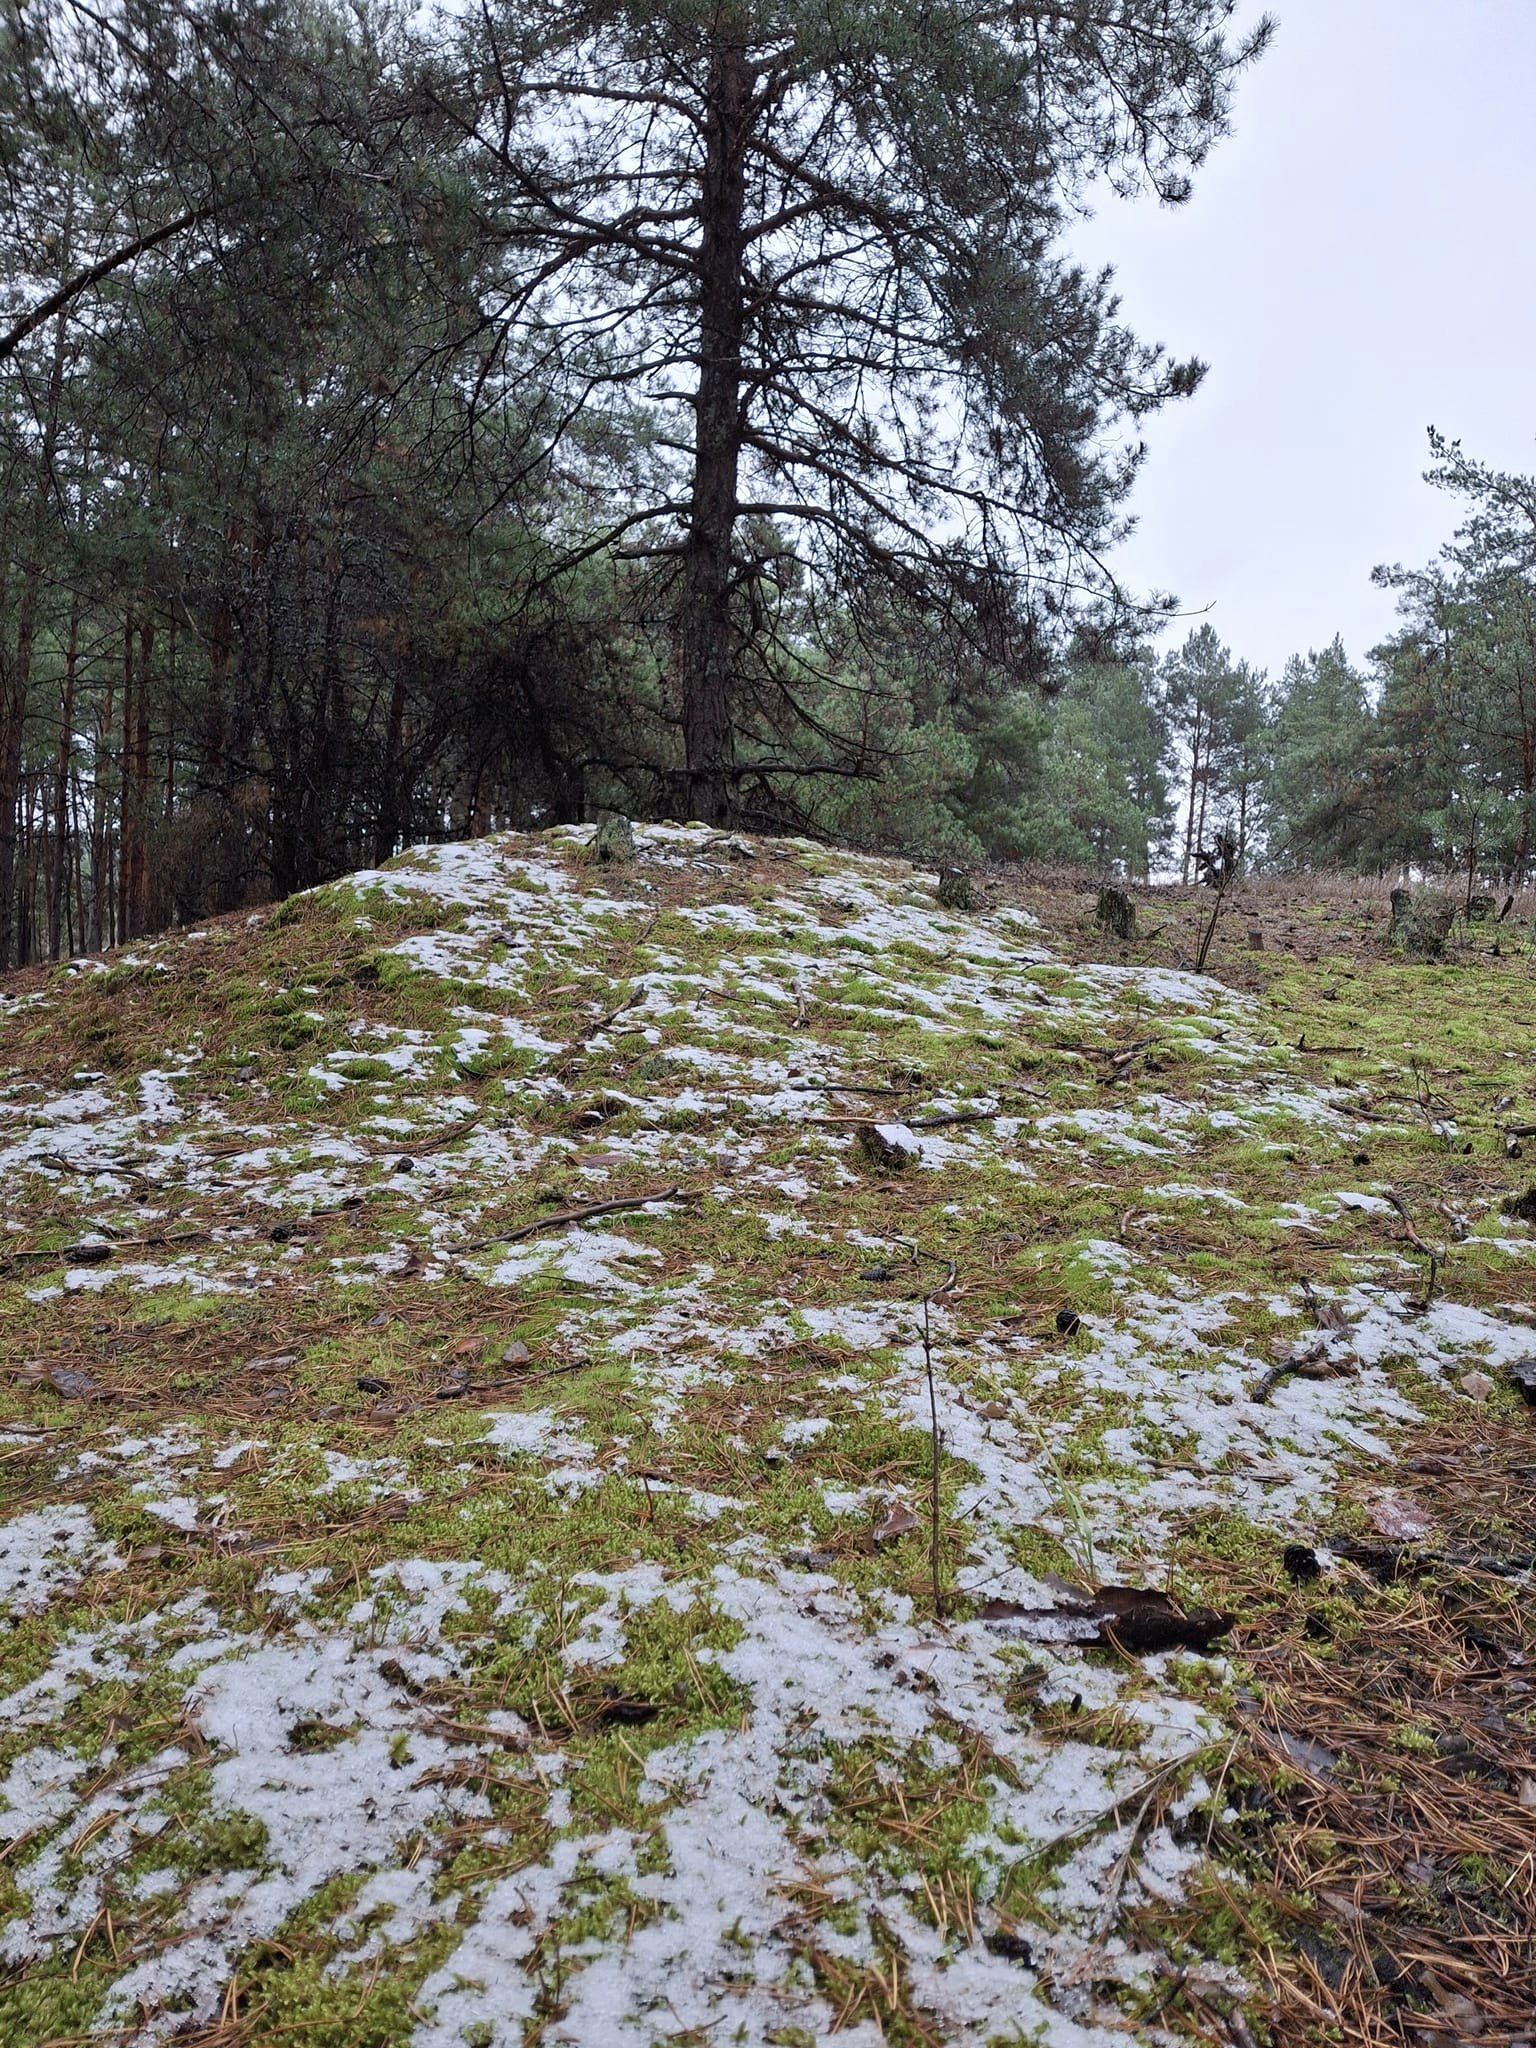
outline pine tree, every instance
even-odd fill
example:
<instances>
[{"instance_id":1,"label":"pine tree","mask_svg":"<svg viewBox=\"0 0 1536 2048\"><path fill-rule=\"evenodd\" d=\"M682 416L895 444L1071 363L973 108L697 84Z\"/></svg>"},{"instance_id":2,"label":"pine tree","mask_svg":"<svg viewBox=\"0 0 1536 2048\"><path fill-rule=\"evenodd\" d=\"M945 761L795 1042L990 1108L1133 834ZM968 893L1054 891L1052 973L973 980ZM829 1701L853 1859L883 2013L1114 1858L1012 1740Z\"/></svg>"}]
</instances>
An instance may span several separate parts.
<instances>
[{"instance_id":1,"label":"pine tree","mask_svg":"<svg viewBox=\"0 0 1536 2048\"><path fill-rule=\"evenodd\" d=\"M1341 640L1336 638L1327 649L1288 661L1278 686L1272 725L1268 796L1272 821L1271 855L1279 865L1294 869L1323 866L1356 858L1365 844L1371 827L1366 801L1367 742L1371 729L1371 710L1365 678L1351 666Z\"/></svg>"},{"instance_id":2,"label":"pine tree","mask_svg":"<svg viewBox=\"0 0 1536 2048\"><path fill-rule=\"evenodd\" d=\"M1412 671L1458 760L1439 811L1445 833L1461 842L1452 858L1459 863L1480 851L1522 875L1536 847L1536 477L1498 471L1467 456L1459 445L1432 430L1430 482L1464 500L1463 519L1439 559L1424 570L1377 569L1377 581L1400 592L1403 628L1381 651L1388 672Z\"/></svg>"},{"instance_id":3,"label":"pine tree","mask_svg":"<svg viewBox=\"0 0 1536 2048\"><path fill-rule=\"evenodd\" d=\"M1165 657L1160 670L1163 699L1174 750L1183 761L1186 792L1181 852L1181 880L1186 886L1196 870L1198 856L1218 827L1231 834L1240 859L1248 855L1255 832L1254 808L1263 773L1266 718L1263 677L1233 656L1208 623L1191 633L1182 646Z\"/></svg>"},{"instance_id":4,"label":"pine tree","mask_svg":"<svg viewBox=\"0 0 1536 2048\"><path fill-rule=\"evenodd\" d=\"M1104 432L1194 388L1200 366L1169 361L1122 326L1106 275L1088 276L1059 255L1060 228L1088 180L1147 181L1175 200L1225 123L1233 78L1269 35L1229 36L1232 0L1088 0L1053 6L805 4L805 0L502 0L474 11L438 96L508 252L504 287L485 302L489 354L520 338L551 394L549 463L579 473L594 510L572 553L620 549L652 566L657 614L674 621L687 809L714 820L737 812L781 734L811 719L781 593L787 560L826 601L878 576L929 617L1016 666L1031 614L1048 618L1109 587L1098 557L1138 457L1106 453ZM571 431L596 417L611 426L623 458L606 467Z\"/></svg>"}]
</instances>

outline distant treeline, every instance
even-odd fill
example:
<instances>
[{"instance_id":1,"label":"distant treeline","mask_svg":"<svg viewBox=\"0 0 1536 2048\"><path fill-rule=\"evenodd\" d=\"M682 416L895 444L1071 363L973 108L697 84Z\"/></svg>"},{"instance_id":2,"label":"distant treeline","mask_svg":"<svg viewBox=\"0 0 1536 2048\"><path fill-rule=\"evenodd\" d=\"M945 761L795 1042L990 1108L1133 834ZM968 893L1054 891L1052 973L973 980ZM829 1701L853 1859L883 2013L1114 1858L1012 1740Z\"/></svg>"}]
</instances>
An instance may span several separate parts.
<instances>
[{"instance_id":1,"label":"distant treeline","mask_svg":"<svg viewBox=\"0 0 1536 2048\"><path fill-rule=\"evenodd\" d=\"M1536 478L1493 471L1434 433L1429 481L1458 498L1462 515L1453 539L1427 569L1379 568L1375 580L1400 594L1400 626L1359 669L1340 644L1291 659L1273 681L1234 657L1208 624L1159 661L1148 655L1119 667L1068 666L1062 696L1044 715L1039 756L1022 764L1010 849L1193 878L1196 854L1221 831L1230 835L1246 865L1291 871L1344 868L1367 873L1468 872L1512 883L1529 880L1536 862Z\"/></svg>"}]
</instances>

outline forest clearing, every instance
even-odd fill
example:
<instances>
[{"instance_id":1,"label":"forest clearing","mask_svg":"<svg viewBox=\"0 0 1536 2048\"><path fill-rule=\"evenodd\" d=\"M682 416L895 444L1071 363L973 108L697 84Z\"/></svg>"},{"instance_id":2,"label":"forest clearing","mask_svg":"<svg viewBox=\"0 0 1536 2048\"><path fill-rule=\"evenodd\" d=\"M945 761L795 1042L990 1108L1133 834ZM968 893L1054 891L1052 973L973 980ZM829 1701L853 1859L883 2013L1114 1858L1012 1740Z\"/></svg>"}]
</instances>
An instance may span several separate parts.
<instances>
[{"instance_id":1,"label":"forest clearing","mask_svg":"<svg viewBox=\"0 0 1536 2048\"><path fill-rule=\"evenodd\" d=\"M1213 892L1144 891L1133 940L1107 937L1080 882L989 870L973 910L940 905L936 872L794 840L645 825L633 845L579 826L422 849L281 904L11 979L0 1016L1 1388L0 2039L499 2048L536 2042L812 2044L1316 2040L1514 2043L1530 2035L1536 1766L1527 1583L1536 1525L1536 1205L1518 1131L1535 1123L1531 903L1456 928L1441 959L1404 957L1374 884L1233 886L1203 976L1188 971Z\"/></svg>"},{"instance_id":2,"label":"forest clearing","mask_svg":"<svg viewBox=\"0 0 1536 2048\"><path fill-rule=\"evenodd\" d=\"M0 0L0 2048L1536 2048L1536 475L1530 460L1536 8L1498 0L980 0Z\"/></svg>"}]
</instances>

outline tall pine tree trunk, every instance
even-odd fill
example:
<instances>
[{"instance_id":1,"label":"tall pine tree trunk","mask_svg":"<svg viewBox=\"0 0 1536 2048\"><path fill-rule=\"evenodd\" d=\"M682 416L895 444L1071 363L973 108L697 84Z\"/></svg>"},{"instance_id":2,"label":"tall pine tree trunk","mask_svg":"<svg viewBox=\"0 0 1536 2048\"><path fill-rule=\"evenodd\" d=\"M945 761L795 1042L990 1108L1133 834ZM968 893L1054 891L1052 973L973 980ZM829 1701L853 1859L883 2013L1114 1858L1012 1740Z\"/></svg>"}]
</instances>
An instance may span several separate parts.
<instances>
[{"instance_id":1,"label":"tall pine tree trunk","mask_svg":"<svg viewBox=\"0 0 1536 2048\"><path fill-rule=\"evenodd\" d=\"M1201 772L1202 731L1203 727L1202 708L1197 699L1192 730L1188 811L1183 851L1182 884L1188 886L1194 849L1196 805Z\"/></svg>"},{"instance_id":2,"label":"tall pine tree trunk","mask_svg":"<svg viewBox=\"0 0 1536 2048\"><path fill-rule=\"evenodd\" d=\"M106 765L109 758L114 721L114 671L109 667L97 722L93 754L91 842L92 892L89 922L85 925L87 951L96 952L115 941L112 882L114 869L109 820Z\"/></svg>"},{"instance_id":3,"label":"tall pine tree trunk","mask_svg":"<svg viewBox=\"0 0 1536 2048\"><path fill-rule=\"evenodd\" d=\"M139 626L139 658L136 695L133 758L135 837L134 862L128 912L132 922L132 935L139 935L150 928L148 835L151 815L150 716L150 694L155 627L152 614L146 609Z\"/></svg>"},{"instance_id":4,"label":"tall pine tree trunk","mask_svg":"<svg viewBox=\"0 0 1536 2048\"><path fill-rule=\"evenodd\" d=\"M62 312L56 321L34 495L18 604L15 648L0 701L0 969L19 961L14 929L18 818L25 721L44 576L47 533L65 360L66 322ZM66 227L65 243L67 252L70 231Z\"/></svg>"},{"instance_id":5,"label":"tall pine tree trunk","mask_svg":"<svg viewBox=\"0 0 1536 2048\"><path fill-rule=\"evenodd\" d=\"M18 616L17 645L11 659L0 705L0 971L17 963L15 943L15 891L22 755L32 641L35 628L35 569L30 563L24 571L22 608Z\"/></svg>"},{"instance_id":6,"label":"tall pine tree trunk","mask_svg":"<svg viewBox=\"0 0 1536 2048\"><path fill-rule=\"evenodd\" d=\"M78 766L72 764L70 769L71 807L74 826L70 842L74 913L73 924L67 927L68 951L73 954L78 944L89 951L89 918L85 890L86 855L85 850L86 835L81 826L87 812Z\"/></svg>"},{"instance_id":7,"label":"tall pine tree trunk","mask_svg":"<svg viewBox=\"0 0 1536 2048\"><path fill-rule=\"evenodd\" d=\"M1205 763L1200 776L1200 798L1198 816L1196 823L1194 844L1197 873L1199 865L1199 855L1206 845L1206 818L1212 771L1212 748L1208 743Z\"/></svg>"},{"instance_id":8,"label":"tall pine tree trunk","mask_svg":"<svg viewBox=\"0 0 1536 2048\"><path fill-rule=\"evenodd\" d=\"M148 843L150 771L150 722L149 693L155 626L148 610L136 620L131 612L125 616L123 669L124 677L121 761L121 818L118 941L141 934L148 926ZM136 629L140 648L137 666L132 655Z\"/></svg>"},{"instance_id":9,"label":"tall pine tree trunk","mask_svg":"<svg viewBox=\"0 0 1536 2048\"><path fill-rule=\"evenodd\" d=\"M727 34L716 45L712 64L701 183L699 265L700 354L696 407L693 481L683 567L683 612L680 636L683 728L688 804L691 815L711 823L726 823L734 807L731 685L734 662L731 583L741 437L741 380L745 314L743 292L744 141L749 114L751 75L743 46Z\"/></svg>"},{"instance_id":10,"label":"tall pine tree trunk","mask_svg":"<svg viewBox=\"0 0 1536 2048\"><path fill-rule=\"evenodd\" d=\"M1250 776L1250 764L1245 751L1240 772L1238 830L1238 861L1240 866L1246 864L1248 841L1248 819Z\"/></svg>"},{"instance_id":11,"label":"tall pine tree trunk","mask_svg":"<svg viewBox=\"0 0 1536 2048\"><path fill-rule=\"evenodd\" d=\"M375 865L381 865L395 853L401 834L402 767L406 697L404 681L397 677L393 684L387 718L383 770L380 780L379 802L375 821L373 859Z\"/></svg>"},{"instance_id":12,"label":"tall pine tree trunk","mask_svg":"<svg viewBox=\"0 0 1536 2048\"><path fill-rule=\"evenodd\" d=\"M41 767L27 774L24 819L24 860L21 889L19 893L16 956L18 965L30 964L37 956L39 941L38 901L44 880L44 857L52 833L47 808L47 778Z\"/></svg>"},{"instance_id":13,"label":"tall pine tree trunk","mask_svg":"<svg viewBox=\"0 0 1536 2048\"><path fill-rule=\"evenodd\" d=\"M119 762L119 815L117 912L115 942L122 942L132 935L132 888L136 862L137 820L134 813L132 790L132 766L134 731L134 620L130 609L124 617L123 660L123 697Z\"/></svg>"},{"instance_id":14,"label":"tall pine tree trunk","mask_svg":"<svg viewBox=\"0 0 1536 2048\"><path fill-rule=\"evenodd\" d=\"M54 828L54 883L50 903L48 949L50 957L56 960L65 956L68 914L71 781L70 772L74 727L74 704L78 646L79 600L77 592L71 599L63 679L61 684L59 741L55 767Z\"/></svg>"}]
</instances>

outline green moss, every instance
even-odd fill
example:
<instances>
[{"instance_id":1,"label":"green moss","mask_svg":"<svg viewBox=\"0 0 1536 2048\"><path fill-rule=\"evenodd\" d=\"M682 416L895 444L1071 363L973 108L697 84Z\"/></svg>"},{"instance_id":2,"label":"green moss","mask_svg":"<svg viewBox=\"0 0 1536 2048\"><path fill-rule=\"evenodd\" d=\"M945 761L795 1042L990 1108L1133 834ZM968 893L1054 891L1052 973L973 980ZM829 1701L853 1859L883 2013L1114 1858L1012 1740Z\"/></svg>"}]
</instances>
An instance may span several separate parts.
<instances>
[{"instance_id":1,"label":"green moss","mask_svg":"<svg viewBox=\"0 0 1536 2048\"><path fill-rule=\"evenodd\" d=\"M815 925L772 929L774 896L840 859L801 850L771 880L709 882L722 901L757 904L765 932L663 906L608 920L581 957L478 935L460 973L439 975L391 949L402 936L468 920L405 879L428 855L363 886L344 884L107 978L50 986L46 1019L15 1010L6 1045L19 1069L111 1063L125 1107L135 1072L180 1046L202 1051L175 1135L209 1150L200 1187L147 1127L153 1202L38 1176L22 1209L28 1247L58 1253L91 1224L142 1237L141 1205L165 1211L233 1291L28 1298L49 1262L8 1275L0 1308L0 1415L43 1431L0 1461L0 1506L12 1514L67 1491L129 1562L0 1636L0 1681L25 1685L73 1633L136 1627L133 1674L85 1685L61 1741L141 1762L181 1739L190 1678L174 1651L214 1626L291 1631L265 1574L326 1565L304 1600L307 1626L344 1634L361 1599L380 1635L412 1625L388 1567L413 1557L482 1566L439 1631L455 1663L421 1698L439 1726L478 1727L511 1708L563 1755L572 1831L627 1829L643 1873L666 1870L668 1808L643 1784L650 1755L760 1710L720 1669L736 1635L707 1593L722 1554L761 1569L808 1549L871 1629L932 1617L926 1530L877 1546L871 1525L890 1499L926 1510L932 1444L890 1412L909 1397L919 1269L903 1245L957 1262L957 1285L939 1313L948 1428L1006 1398L997 1440L1018 1426L1019 1510L946 1450L940 1469L941 1546L952 1584L980 1526L1030 1576L1096 1577L1095 1536L1134 1566L1150 1467L1227 1483L1159 1385L1195 1400L1306 1327L1271 1310L1303 1270L1322 1293L1401 1274L1396 1220L1334 1212L1335 1192L1393 1184L1437 1233L1442 1197L1474 1221L1440 1278L1449 1299L1494 1307L1520 1285L1494 1204L1507 1187L1495 1105L1518 1082L1479 1029L1489 1005L1524 999L1525 961L1441 975L1338 958L1326 969L1244 962L1268 990L1233 1029L1271 1047L1246 1068L1213 1059L1205 1024L1059 965L994 977L1019 1017L1003 1024L949 993L956 964L917 944L844 943ZM790 1732L795 1768L829 1772L831 1841L927 1917L957 1925L983 1884L1001 1910L1050 1919L1064 1846L1037 1854L995 1828L990 1760L878 1743L823 1749L805 1727ZM360 1880L354 1873L239 1960L244 2033L362 2048L409 2035L413 1990L457 1938L441 1928L357 1971L333 1933ZM1240 1578L1251 1629L1308 1628L1325 1663L1410 1596L1338 1575L1298 1590L1283 1575L1280 1536L1235 1512L1203 1511L1159 1543L1158 1584L1211 1605ZM529 1238L514 1288L494 1283L502 1237L566 1204L677 1181L705 1199L610 1226L657 1255L625 1266L635 1291L609 1294L563 1275L564 1237ZM547 1788L510 1756L486 1752L485 1815L427 1844L467 1916L495 1878L551 1852ZM819 1974L835 2006L917 2039L901 1962L857 1900L810 1908L803 1985ZM256 1827L207 1805L208 1759L194 1756L163 1792L172 1823L133 1853L132 1872L258 1869L268 1851ZM851 1131L827 1120L875 1107L904 1115L998 1099L1020 1126L1004 1143L990 1122L947 1129L942 1170L849 1179ZM655 1907L645 1888L578 1867L533 1972L546 2018L589 1947L619 1941ZM1039 1741L1138 1750L1140 1675L1106 1656L1118 1703L1095 1713L1039 1708L1040 1670L1006 1651L1005 1706ZM0 1990L0 2032L86 2032L115 1962L99 1930L68 1984L69 1952ZM1232 1900L1200 1896L1192 1948L1243 1963L1271 1924L1247 1894L1265 1875L1261 1827L1221 1834L1226 1806L1208 1814ZM1098 1371L1103 1329L1123 1331L1144 1299L1220 1301L1225 1319L1196 1351L1138 1343L1144 1399ZM188 1440L185 1489L219 1505L192 1535L149 1517L137 1467L105 1449L115 1428ZM549 1410L589 1447L591 1485L551 1491L544 1457L514 1457L486 1440L485 1402ZM640 1564L665 1577L666 1596L622 1614L616 1660L588 1669L580 1649L602 1576ZM343 1137L361 1203L271 1243L315 1198L265 1196L333 1159ZM754 1060L901 1093L846 1097L807 1088L804 1115L767 1107ZM1356 1132L1263 1100L1263 1089L1351 1084L1373 1120ZM1158 1680L1230 1720L1251 1673L1189 1657ZM32 1360L109 1362L118 1402L86 1409L27 1376ZM1426 1415L1464 1411L1458 1386L1426 1379L1407 1336L1385 1374ZM885 1303L893 1316L889 1349L839 1343L811 1312ZM1164 1149L1139 1156L1040 1118L1108 1107ZM469 1096L483 1111L473 1147L429 1152L435 1103ZM337 1269L400 1242L432 1268L346 1286ZM160 1906L113 1908L119 1939L155 1940L175 1930L176 1892ZM825 1947L828 1929L868 1939L879 1970L859 1981ZM1427 1127L1419 1087L1451 1098L1470 1156ZM700 1108L692 1046L743 1061ZM281 1162L260 1170L220 1161L243 1128ZM528 1345L527 1383L490 1386L511 1337ZM421 1032L420 1080L401 1077L379 1053ZM315 1753L349 1739L342 1715L296 1732ZM272 1405L249 1359L291 1355ZM331 1485L326 1452L377 1466L361 1480ZM466 1401L435 1399L462 1357L476 1384ZM538 842L591 888L569 834ZM511 1043L510 1018L563 1048L546 1057ZM611 1009L644 980L647 1032ZM784 994L811 958L809 1021ZM1103 1054L1147 1040L1123 1084ZM305 1071L322 1058L353 1087L326 1092ZM833 1514L832 1489L863 1494L868 1513ZM434 1248L494 1240L443 1269ZM0 1771L37 1735L0 1735ZM212 1455L242 1437L257 1448L214 1469ZM1112 1272L1090 1239L1121 1244L1126 1265ZM1316 1211L1309 1232L1282 1229L1299 1201ZM828 1429L802 1441L785 1424L814 1414ZM390 1766L412 1770L412 1736L398 1735ZM1176 1120L1145 1105L1153 1091L1189 1112ZM1060 1306L1095 1326L1060 1337ZM609 1142L628 1154L578 1173ZM394 1179L396 1143L418 1173Z\"/></svg>"},{"instance_id":2,"label":"green moss","mask_svg":"<svg viewBox=\"0 0 1536 2048\"><path fill-rule=\"evenodd\" d=\"M329 1063L330 1071L349 1081L392 1081L398 1078L397 1070L386 1060L372 1056L350 1055L343 1058L333 1058Z\"/></svg>"}]
</instances>

